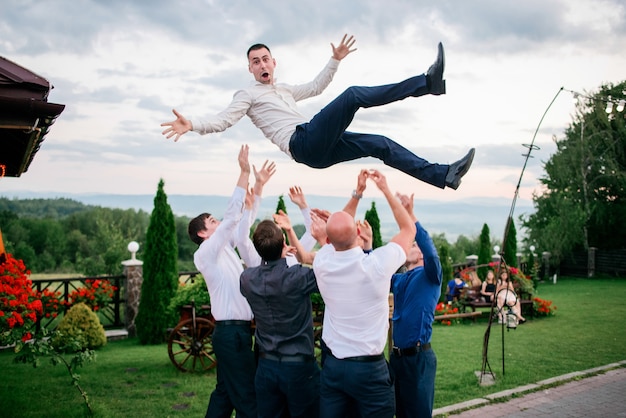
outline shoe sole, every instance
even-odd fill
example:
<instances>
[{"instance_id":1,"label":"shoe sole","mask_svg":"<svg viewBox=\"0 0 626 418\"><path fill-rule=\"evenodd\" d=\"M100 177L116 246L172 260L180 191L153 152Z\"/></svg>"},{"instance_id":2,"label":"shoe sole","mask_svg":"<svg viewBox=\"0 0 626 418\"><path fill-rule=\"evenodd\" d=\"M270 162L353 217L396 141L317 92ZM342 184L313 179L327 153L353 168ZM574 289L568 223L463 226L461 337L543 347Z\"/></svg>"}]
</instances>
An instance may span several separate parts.
<instances>
[{"instance_id":1,"label":"shoe sole","mask_svg":"<svg viewBox=\"0 0 626 418\"><path fill-rule=\"evenodd\" d=\"M461 180L464 175L468 172L473 162L473 160L475 153L475 148L473 148L468 152L469 158L467 162L463 168L461 172L460 172L456 175L455 179L458 179L458 182L453 182L445 186L454 189L452 190L457 190L461 183Z\"/></svg>"}]
</instances>

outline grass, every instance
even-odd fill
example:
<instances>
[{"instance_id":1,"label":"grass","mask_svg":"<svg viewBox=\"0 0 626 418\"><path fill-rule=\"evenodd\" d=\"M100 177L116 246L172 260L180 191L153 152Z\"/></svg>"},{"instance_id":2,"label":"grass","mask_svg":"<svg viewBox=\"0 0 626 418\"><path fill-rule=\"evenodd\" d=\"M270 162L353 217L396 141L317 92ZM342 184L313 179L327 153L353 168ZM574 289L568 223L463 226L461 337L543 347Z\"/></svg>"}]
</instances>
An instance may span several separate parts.
<instances>
[{"instance_id":1,"label":"grass","mask_svg":"<svg viewBox=\"0 0 626 418\"><path fill-rule=\"evenodd\" d=\"M541 284L537 296L554 301L558 308L557 315L549 318L531 319L516 330L504 331L505 374L502 376L502 334L500 326L492 327L488 355L492 371L496 374L496 385L480 387L473 371L481 370L483 338L486 327L486 319L449 326L434 325L432 344L438 358L435 407L441 407L560 375L603 365L626 359L626 330L623 325L626 309L623 299L626 294L626 279L561 279L555 286L551 283ZM97 361L79 369L80 383L87 392L97 417L202 417L215 384L215 372L193 375L177 371L168 358L166 345L140 346L135 338L109 343L97 352ZM77 390L73 387L65 369L45 362L38 368L12 363L13 352L6 350L0 353L0 367L2 371L0 382L0 415L10 417L85 417L85 407Z\"/></svg>"}]
</instances>

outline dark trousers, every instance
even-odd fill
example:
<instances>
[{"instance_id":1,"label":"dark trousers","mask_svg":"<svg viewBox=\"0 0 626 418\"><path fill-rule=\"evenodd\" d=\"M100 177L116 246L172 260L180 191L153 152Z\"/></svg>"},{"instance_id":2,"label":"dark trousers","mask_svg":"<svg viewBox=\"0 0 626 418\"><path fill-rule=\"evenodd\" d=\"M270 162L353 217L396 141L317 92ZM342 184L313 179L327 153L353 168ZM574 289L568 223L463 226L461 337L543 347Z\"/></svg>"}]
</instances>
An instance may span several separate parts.
<instances>
[{"instance_id":1,"label":"dark trousers","mask_svg":"<svg viewBox=\"0 0 626 418\"><path fill-rule=\"evenodd\" d=\"M230 418L234 409L237 417L248 418L257 417L256 397L255 393L254 382L256 367L255 355L252 349L252 338L250 325L217 325L213 333L212 344L217 360L217 383L214 391L212 392L205 418Z\"/></svg>"},{"instance_id":2,"label":"dark trousers","mask_svg":"<svg viewBox=\"0 0 626 418\"><path fill-rule=\"evenodd\" d=\"M260 357L255 380L259 418L303 417L318 418L319 414L320 371L316 361L313 357L310 362L283 362L261 358Z\"/></svg>"},{"instance_id":3,"label":"dark trousers","mask_svg":"<svg viewBox=\"0 0 626 418\"><path fill-rule=\"evenodd\" d=\"M396 418L431 417L434 403L435 383L435 377L437 365L437 359L433 349L419 352L414 355L398 357L392 354L390 358L390 365L395 387L396 403Z\"/></svg>"},{"instance_id":4,"label":"dark trousers","mask_svg":"<svg viewBox=\"0 0 626 418\"><path fill-rule=\"evenodd\" d=\"M290 152L296 161L314 168L325 168L340 162L366 157L376 157L386 164L420 180L440 188L445 188L445 179L449 166L430 163L383 135L355 133L346 131L358 109L383 105L413 96L429 94L425 75L419 75L399 83L372 87L351 86L324 108L308 123L298 126L290 141Z\"/></svg>"},{"instance_id":5,"label":"dark trousers","mask_svg":"<svg viewBox=\"0 0 626 418\"><path fill-rule=\"evenodd\" d=\"M388 365L384 358L373 362L360 362L345 360L340 360L330 355L326 356L321 373L320 406L320 417L329 418L361 417L374 418L390 418L394 416L395 403L393 385L390 377Z\"/></svg>"}]
</instances>

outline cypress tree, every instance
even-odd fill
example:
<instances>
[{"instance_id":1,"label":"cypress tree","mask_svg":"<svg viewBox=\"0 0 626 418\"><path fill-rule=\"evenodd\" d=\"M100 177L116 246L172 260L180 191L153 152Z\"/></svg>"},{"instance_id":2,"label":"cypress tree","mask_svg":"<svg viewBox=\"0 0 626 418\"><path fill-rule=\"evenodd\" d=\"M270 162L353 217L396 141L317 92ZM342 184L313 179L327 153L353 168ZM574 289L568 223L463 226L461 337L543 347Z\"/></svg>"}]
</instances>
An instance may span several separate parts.
<instances>
[{"instance_id":1,"label":"cypress tree","mask_svg":"<svg viewBox=\"0 0 626 418\"><path fill-rule=\"evenodd\" d=\"M509 217L507 224L508 228L506 236L506 241L504 244L503 255L504 253L504 259L508 266L517 267L517 243L516 230L515 225L512 218Z\"/></svg>"},{"instance_id":2,"label":"cypress tree","mask_svg":"<svg viewBox=\"0 0 626 418\"><path fill-rule=\"evenodd\" d=\"M490 231L488 226L485 222L482 229L479 240L479 252L477 261L478 265L487 264L491 261L491 250ZM478 276L483 280L485 279L489 267L480 267L477 272Z\"/></svg>"},{"instance_id":3,"label":"cypress tree","mask_svg":"<svg viewBox=\"0 0 626 418\"><path fill-rule=\"evenodd\" d=\"M154 208L151 215L146 235L146 241L144 254L143 281L139 309L136 320L137 333L139 340L142 344L157 344L163 342L166 328L171 322L167 312L170 301L178 288L178 271L177 260L178 250L174 217L166 195L163 189L164 183L161 178L158 185L157 193L154 199Z\"/></svg>"},{"instance_id":4,"label":"cypress tree","mask_svg":"<svg viewBox=\"0 0 626 418\"><path fill-rule=\"evenodd\" d=\"M453 269L450 256L449 247L446 243L442 243L439 247L438 252L442 269L442 279L440 301L443 301L445 297L445 293L448 282L453 279Z\"/></svg>"},{"instance_id":5,"label":"cypress tree","mask_svg":"<svg viewBox=\"0 0 626 418\"><path fill-rule=\"evenodd\" d=\"M383 245L382 240L380 228L380 220L376 208L375 203L376 202L372 201L371 208L365 212L365 218L372 228L373 234L373 244L372 248L375 249Z\"/></svg>"},{"instance_id":6,"label":"cypress tree","mask_svg":"<svg viewBox=\"0 0 626 418\"><path fill-rule=\"evenodd\" d=\"M281 209L285 214L288 214L282 193L279 197L275 213L278 214ZM283 230L283 234L285 238L285 242L288 246L289 244L289 240L287 235Z\"/></svg>"}]
</instances>

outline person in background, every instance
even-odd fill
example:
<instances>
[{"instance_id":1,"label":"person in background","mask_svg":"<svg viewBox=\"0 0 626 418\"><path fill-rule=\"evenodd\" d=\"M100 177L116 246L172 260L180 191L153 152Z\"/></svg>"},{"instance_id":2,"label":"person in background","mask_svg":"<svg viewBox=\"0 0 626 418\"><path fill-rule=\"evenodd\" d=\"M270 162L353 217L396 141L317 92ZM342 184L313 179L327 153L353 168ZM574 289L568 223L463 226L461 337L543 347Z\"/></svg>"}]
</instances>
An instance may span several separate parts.
<instances>
[{"instance_id":1,"label":"person in background","mask_svg":"<svg viewBox=\"0 0 626 418\"><path fill-rule=\"evenodd\" d=\"M396 418L412 417L432 417L434 400L437 357L431 346L432 327L435 309L441 292L442 269L439 257L433 242L428 233L416 218L413 208L413 196L398 194L399 199L416 226L415 239L407 255L406 272L392 275L391 288L394 301L394 310L392 318L392 331L393 345L390 360L390 366L395 387L396 407Z\"/></svg>"},{"instance_id":2,"label":"person in background","mask_svg":"<svg viewBox=\"0 0 626 418\"><path fill-rule=\"evenodd\" d=\"M480 293L483 298L484 298L485 302L491 303L495 294L496 288L496 283L495 276L493 270L489 269L485 279L482 283Z\"/></svg>"},{"instance_id":3,"label":"person in background","mask_svg":"<svg viewBox=\"0 0 626 418\"><path fill-rule=\"evenodd\" d=\"M509 274L508 269L504 266L502 266L500 272L500 278L497 283L496 290L497 305L498 309L499 323L501 324L506 322L506 317L505 319L506 312L504 312L505 307L509 307L516 317L518 323L520 324L526 322L526 320L521 314L521 306L519 298L515 292L513 284L509 279Z\"/></svg>"},{"instance_id":4,"label":"person in background","mask_svg":"<svg viewBox=\"0 0 626 418\"><path fill-rule=\"evenodd\" d=\"M460 277L456 277L451 280L447 284L445 296L448 303L460 300L461 292L466 285L466 284Z\"/></svg>"}]
</instances>

